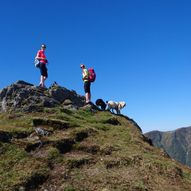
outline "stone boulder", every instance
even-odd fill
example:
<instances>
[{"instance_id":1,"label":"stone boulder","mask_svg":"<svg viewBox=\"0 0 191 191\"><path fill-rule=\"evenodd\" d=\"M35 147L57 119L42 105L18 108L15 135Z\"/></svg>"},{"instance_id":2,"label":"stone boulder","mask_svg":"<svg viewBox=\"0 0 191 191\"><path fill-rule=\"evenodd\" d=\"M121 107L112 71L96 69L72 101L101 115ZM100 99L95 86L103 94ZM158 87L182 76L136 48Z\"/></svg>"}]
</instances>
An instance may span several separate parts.
<instances>
[{"instance_id":1,"label":"stone boulder","mask_svg":"<svg viewBox=\"0 0 191 191\"><path fill-rule=\"evenodd\" d=\"M59 86L55 85L57 86L51 86L49 90L47 91L49 91L49 95L54 99L60 102L61 103L66 102L66 100L70 100L71 101L73 105L80 107L82 107L84 104L85 99L84 96L81 96L77 94L74 90L69 90L63 87Z\"/></svg>"}]
</instances>

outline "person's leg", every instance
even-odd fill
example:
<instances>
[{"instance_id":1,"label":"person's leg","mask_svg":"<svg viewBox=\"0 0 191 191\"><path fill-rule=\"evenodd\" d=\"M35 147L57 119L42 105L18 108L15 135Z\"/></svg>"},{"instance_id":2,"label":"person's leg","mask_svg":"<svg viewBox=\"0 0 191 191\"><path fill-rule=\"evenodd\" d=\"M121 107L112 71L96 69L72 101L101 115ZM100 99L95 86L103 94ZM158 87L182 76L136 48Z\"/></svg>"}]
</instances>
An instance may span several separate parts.
<instances>
[{"instance_id":1,"label":"person's leg","mask_svg":"<svg viewBox=\"0 0 191 191\"><path fill-rule=\"evenodd\" d=\"M39 86L42 87L44 87L44 64L41 63L39 69L40 69L40 73L41 73Z\"/></svg>"},{"instance_id":2,"label":"person's leg","mask_svg":"<svg viewBox=\"0 0 191 191\"><path fill-rule=\"evenodd\" d=\"M88 95L87 93L88 101L87 100L88 103L91 102L91 93L90 88L91 84L92 83L88 82L87 89Z\"/></svg>"},{"instance_id":3,"label":"person's leg","mask_svg":"<svg viewBox=\"0 0 191 191\"><path fill-rule=\"evenodd\" d=\"M40 77L40 81L39 86L42 87L43 79L43 70L42 65L41 63L39 67L41 76Z\"/></svg>"},{"instance_id":4,"label":"person's leg","mask_svg":"<svg viewBox=\"0 0 191 191\"><path fill-rule=\"evenodd\" d=\"M84 87L85 95L86 103L89 103L91 100L90 85L90 82L86 82L84 83Z\"/></svg>"},{"instance_id":5,"label":"person's leg","mask_svg":"<svg viewBox=\"0 0 191 191\"><path fill-rule=\"evenodd\" d=\"M40 85L41 87L45 87L45 80L47 79L48 75L46 66L43 64L41 70L41 80Z\"/></svg>"},{"instance_id":6,"label":"person's leg","mask_svg":"<svg viewBox=\"0 0 191 191\"><path fill-rule=\"evenodd\" d=\"M41 74L41 80L40 85L41 87L45 87L45 84L46 76L42 76Z\"/></svg>"},{"instance_id":7,"label":"person's leg","mask_svg":"<svg viewBox=\"0 0 191 191\"><path fill-rule=\"evenodd\" d=\"M91 101L91 92L90 88L91 84L92 83L88 82L88 98L90 103Z\"/></svg>"},{"instance_id":8,"label":"person's leg","mask_svg":"<svg viewBox=\"0 0 191 191\"><path fill-rule=\"evenodd\" d=\"M39 86L42 87L43 81L43 76L41 74L40 79L40 81Z\"/></svg>"},{"instance_id":9,"label":"person's leg","mask_svg":"<svg viewBox=\"0 0 191 191\"><path fill-rule=\"evenodd\" d=\"M45 86L45 81L48 77L48 70L45 64L44 71L44 88Z\"/></svg>"},{"instance_id":10,"label":"person's leg","mask_svg":"<svg viewBox=\"0 0 191 191\"><path fill-rule=\"evenodd\" d=\"M89 93L87 93L85 94L86 102L87 103L89 103Z\"/></svg>"},{"instance_id":11,"label":"person's leg","mask_svg":"<svg viewBox=\"0 0 191 191\"><path fill-rule=\"evenodd\" d=\"M88 102L92 101L91 100L91 93L89 91L88 96Z\"/></svg>"}]
</instances>

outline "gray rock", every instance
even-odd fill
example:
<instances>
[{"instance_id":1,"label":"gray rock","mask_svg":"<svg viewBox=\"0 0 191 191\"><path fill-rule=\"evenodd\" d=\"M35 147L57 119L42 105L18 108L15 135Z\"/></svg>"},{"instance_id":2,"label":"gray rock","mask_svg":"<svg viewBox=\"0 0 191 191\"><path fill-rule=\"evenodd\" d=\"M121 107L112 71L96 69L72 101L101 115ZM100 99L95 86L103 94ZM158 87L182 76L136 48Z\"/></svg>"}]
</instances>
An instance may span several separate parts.
<instances>
[{"instance_id":1,"label":"gray rock","mask_svg":"<svg viewBox=\"0 0 191 191\"><path fill-rule=\"evenodd\" d=\"M33 84L26 82L22 80L18 80L15 84L19 84L24 85L33 86Z\"/></svg>"},{"instance_id":2,"label":"gray rock","mask_svg":"<svg viewBox=\"0 0 191 191\"><path fill-rule=\"evenodd\" d=\"M78 107L74 105L64 105L63 108L66 109L75 111L78 110Z\"/></svg>"},{"instance_id":3,"label":"gray rock","mask_svg":"<svg viewBox=\"0 0 191 191\"><path fill-rule=\"evenodd\" d=\"M70 99L66 99L63 103L64 106L71 105L73 104L71 100Z\"/></svg>"},{"instance_id":4,"label":"gray rock","mask_svg":"<svg viewBox=\"0 0 191 191\"><path fill-rule=\"evenodd\" d=\"M56 100L55 99L43 96L40 97L42 105L42 106L47 107L55 107L59 105L60 103Z\"/></svg>"},{"instance_id":5,"label":"gray rock","mask_svg":"<svg viewBox=\"0 0 191 191\"><path fill-rule=\"evenodd\" d=\"M18 111L23 112L30 112L43 111L44 106L45 107L55 107L59 106L66 107L73 110L83 106L85 98L84 97L79 95L73 90L69 90L65 88L58 85L54 85L47 89L48 88L43 88L37 87L27 82L20 80L15 83L14 83L7 87L1 90L0 91L0 112Z\"/></svg>"},{"instance_id":6,"label":"gray rock","mask_svg":"<svg viewBox=\"0 0 191 191\"><path fill-rule=\"evenodd\" d=\"M52 98L53 96L53 98L61 103L63 103L65 100L70 99L74 105L79 106L77 107L82 107L84 104L84 96L81 96L79 95L74 91L73 90L71 91L67 89L60 86L55 86L57 87L53 86L55 87L49 89L49 93Z\"/></svg>"},{"instance_id":7,"label":"gray rock","mask_svg":"<svg viewBox=\"0 0 191 191\"><path fill-rule=\"evenodd\" d=\"M44 136L48 136L50 133L49 132L45 130L40 127L36 127L38 128L35 128L35 131L37 135Z\"/></svg>"},{"instance_id":8,"label":"gray rock","mask_svg":"<svg viewBox=\"0 0 191 191\"><path fill-rule=\"evenodd\" d=\"M7 105L6 98L4 97L1 102L1 110L4 112L8 111L7 110Z\"/></svg>"}]
</instances>

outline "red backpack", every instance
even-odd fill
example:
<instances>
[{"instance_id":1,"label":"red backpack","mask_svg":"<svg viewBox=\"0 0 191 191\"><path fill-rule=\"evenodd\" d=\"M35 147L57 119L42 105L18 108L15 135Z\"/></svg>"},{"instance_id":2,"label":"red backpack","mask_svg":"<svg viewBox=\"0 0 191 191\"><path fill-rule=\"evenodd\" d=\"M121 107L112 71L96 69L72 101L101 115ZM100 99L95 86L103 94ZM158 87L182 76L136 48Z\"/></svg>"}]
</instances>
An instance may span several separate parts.
<instances>
[{"instance_id":1,"label":"red backpack","mask_svg":"<svg viewBox=\"0 0 191 191\"><path fill-rule=\"evenodd\" d=\"M88 70L89 76L88 78L89 82L94 82L96 78L96 74L93 68L89 68Z\"/></svg>"}]
</instances>

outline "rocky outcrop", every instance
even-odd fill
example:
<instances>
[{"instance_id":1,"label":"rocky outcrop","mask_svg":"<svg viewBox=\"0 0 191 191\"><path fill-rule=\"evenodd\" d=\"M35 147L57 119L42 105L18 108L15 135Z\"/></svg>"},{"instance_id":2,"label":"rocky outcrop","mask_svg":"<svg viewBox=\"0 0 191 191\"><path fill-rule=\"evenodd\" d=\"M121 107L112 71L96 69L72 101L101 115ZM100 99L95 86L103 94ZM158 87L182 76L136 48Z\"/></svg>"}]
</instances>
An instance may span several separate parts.
<instances>
[{"instance_id":1,"label":"rocky outcrop","mask_svg":"<svg viewBox=\"0 0 191 191\"><path fill-rule=\"evenodd\" d=\"M82 107L84 104L84 97L79 95L74 91L69 90L63 87L57 85L53 85L49 88L44 88L38 87L24 81L16 81L18 82L12 84L4 89L0 90L0 111L3 112L17 111L24 112L32 112L41 111L45 107L55 107L61 105L65 108L70 109L77 109L78 107Z\"/></svg>"}]
</instances>

